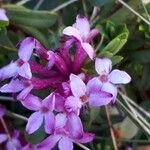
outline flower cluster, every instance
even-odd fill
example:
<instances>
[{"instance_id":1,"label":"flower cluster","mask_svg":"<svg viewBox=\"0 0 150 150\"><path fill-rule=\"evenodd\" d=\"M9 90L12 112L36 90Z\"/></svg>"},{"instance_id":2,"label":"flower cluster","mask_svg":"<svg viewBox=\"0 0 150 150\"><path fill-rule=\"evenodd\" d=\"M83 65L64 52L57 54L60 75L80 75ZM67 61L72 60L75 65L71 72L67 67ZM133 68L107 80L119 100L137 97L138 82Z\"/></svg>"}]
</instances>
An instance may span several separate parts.
<instances>
[{"instance_id":1,"label":"flower cluster","mask_svg":"<svg viewBox=\"0 0 150 150\"><path fill-rule=\"evenodd\" d=\"M69 150L73 149L73 143L86 143L92 141L94 137L94 134L84 132L82 122L80 118L80 115L84 106L88 106L87 108L104 106L110 103L114 103L117 95L117 86L120 84L125 84L130 82L131 78L126 72L116 69L112 70L112 63L110 59L106 58L97 58L94 49L91 44L93 38L100 32L96 29L90 30L90 25L88 21L85 17L78 15L76 18L76 22L71 26L67 27L63 30L63 34L60 48L53 50L48 50L43 46L41 45L39 41L31 37L27 37L17 45L19 58L8 65L0 69L0 80L11 79L10 82L4 85L0 88L0 92L7 93L12 93L14 98L18 100L26 108L34 112L29 116L26 128L27 134L31 134L38 130L41 125L43 125L46 133L50 135L45 140L38 144L34 145L34 149L40 150L48 150L53 148L58 143L59 149ZM95 62L95 74L89 74L82 68L87 60L92 62L91 65ZM47 97L43 99L33 94L33 91L38 90L48 89L52 92ZM37 59L30 59L34 57ZM25 148L28 149L29 145Z\"/></svg>"}]
</instances>

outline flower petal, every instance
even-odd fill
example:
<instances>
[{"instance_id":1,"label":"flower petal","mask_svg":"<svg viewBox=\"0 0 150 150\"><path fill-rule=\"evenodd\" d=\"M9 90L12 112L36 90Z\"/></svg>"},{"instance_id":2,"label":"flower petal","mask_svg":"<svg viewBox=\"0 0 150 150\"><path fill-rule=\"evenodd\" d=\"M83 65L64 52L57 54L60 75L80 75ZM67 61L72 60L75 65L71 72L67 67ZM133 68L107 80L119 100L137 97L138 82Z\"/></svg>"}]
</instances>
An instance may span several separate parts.
<instances>
[{"instance_id":1,"label":"flower petal","mask_svg":"<svg viewBox=\"0 0 150 150\"><path fill-rule=\"evenodd\" d=\"M27 61L29 60L35 47L35 39L31 37L28 37L26 38L22 41L20 42L18 46L19 46L18 54L20 59L21 59L26 62Z\"/></svg>"},{"instance_id":2,"label":"flower petal","mask_svg":"<svg viewBox=\"0 0 150 150\"><path fill-rule=\"evenodd\" d=\"M25 78L30 79L31 79L32 75L29 63L25 63L19 68L18 73L19 75Z\"/></svg>"},{"instance_id":3,"label":"flower petal","mask_svg":"<svg viewBox=\"0 0 150 150\"><path fill-rule=\"evenodd\" d=\"M7 134L3 133L1 133L0 136L0 144L6 141L8 138Z\"/></svg>"},{"instance_id":4,"label":"flower petal","mask_svg":"<svg viewBox=\"0 0 150 150\"><path fill-rule=\"evenodd\" d=\"M79 15L77 15L76 19L76 23L72 26L79 30L80 33L84 39L86 39L90 31L90 26L89 22L86 17Z\"/></svg>"},{"instance_id":5,"label":"flower petal","mask_svg":"<svg viewBox=\"0 0 150 150\"><path fill-rule=\"evenodd\" d=\"M17 64L18 63L13 62L15 63L10 63L10 64L0 69L0 80L4 80L8 78L17 76L18 74L18 68L19 68Z\"/></svg>"},{"instance_id":6,"label":"flower petal","mask_svg":"<svg viewBox=\"0 0 150 150\"><path fill-rule=\"evenodd\" d=\"M61 94L55 93L55 100L56 98L55 103L55 110L58 112L63 112L64 110L64 108L65 98L60 95Z\"/></svg>"},{"instance_id":7,"label":"flower petal","mask_svg":"<svg viewBox=\"0 0 150 150\"><path fill-rule=\"evenodd\" d=\"M39 100L42 100L38 97L30 94L22 101L21 102L23 106L30 110L36 111L40 109L41 105L41 101Z\"/></svg>"},{"instance_id":8,"label":"flower petal","mask_svg":"<svg viewBox=\"0 0 150 150\"><path fill-rule=\"evenodd\" d=\"M45 132L49 134L52 134L54 131L55 121L55 117L53 113L49 111L50 112L45 113L44 116L45 123L44 124Z\"/></svg>"},{"instance_id":9,"label":"flower petal","mask_svg":"<svg viewBox=\"0 0 150 150\"><path fill-rule=\"evenodd\" d=\"M21 144L19 140L17 139L12 139L12 140L7 142L6 147L7 150L12 150L13 148L17 150L20 150L21 148Z\"/></svg>"},{"instance_id":10,"label":"flower petal","mask_svg":"<svg viewBox=\"0 0 150 150\"><path fill-rule=\"evenodd\" d=\"M14 80L13 79L9 82L11 83L6 84L0 88L0 92L7 93L15 93L21 91L23 88L24 90L24 84L19 80L18 79Z\"/></svg>"},{"instance_id":11,"label":"flower petal","mask_svg":"<svg viewBox=\"0 0 150 150\"><path fill-rule=\"evenodd\" d=\"M109 76L110 82L114 84L126 84L130 82L131 81L131 77L124 71L123 71L116 69L112 71Z\"/></svg>"},{"instance_id":12,"label":"flower petal","mask_svg":"<svg viewBox=\"0 0 150 150\"><path fill-rule=\"evenodd\" d=\"M7 21L9 20L7 16L6 17L6 13L5 9L0 8L0 20Z\"/></svg>"},{"instance_id":13,"label":"flower petal","mask_svg":"<svg viewBox=\"0 0 150 150\"><path fill-rule=\"evenodd\" d=\"M94 56L95 58L95 53L93 48L92 47L89 43L82 43L82 46L83 48L86 52L90 58L91 59L93 60Z\"/></svg>"},{"instance_id":14,"label":"flower petal","mask_svg":"<svg viewBox=\"0 0 150 150\"><path fill-rule=\"evenodd\" d=\"M58 135L51 135L48 137L43 141L39 144L37 144L37 149L40 150L49 150L53 148L60 139L62 137Z\"/></svg>"},{"instance_id":15,"label":"flower petal","mask_svg":"<svg viewBox=\"0 0 150 150\"><path fill-rule=\"evenodd\" d=\"M50 95L45 98L42 102L42 106L49 108L49 110L53 111L55 107L55 97L54 93L51 93Z\"/></svg>"},{"instance_id":16,"label":"flower petal","mask_svg":"<svg viewBox=\"0 0 150 150\"><path fill-rule=\"evenodd\" d=\"M99 35L99 30L97 29L92 29L88 35L86 41L87 42L89 43L90 42L94 39L95 35L96 37L98 33Z\"/></svg>"},{"instance_id":17,"label":"flower petal","mask_svg":"<svg viewBox=\"0 0 150 150\"><path fill-rule=\"evenodd\" d=\"M112 67L112 63L110 59L106 58L96 58L95 64L95 68L98 74L101 75L105 74L109 74L110 70L111 72Z\"/></svg>"},{"instance_id":18,"label":"flower petal","mask_svg":"<svg viewBox=\"0 0 150 150\"><path fill-rule=\"evenodd\" d=\"M82 123L79 117L74 113L70 113L69 115L68 113L68 122L67 123L70 134L71 137L74 138L80 138L82 136L83 132L83 128Z\"/></svg>"},{"instance_id":19,"label":"flower petal","mask_svg":"<svg viewBox=\"0 0 150 150\"><path fill-rule=\"evenodd\" d=\"M41 112L36 112L34 113L29 117L28 122L26 126L26 132L27 130L28 134L32 134L34 132L38 129L40 129L38 128L42 125L43 119L43 114L42 116Z\"/></svg>"},{"instance_id":20,"label":"flower petal","mask_svg":"<svg viewBox=\"0 0 150 150\"><path fill-rule=\"evenodd\" d=\"M56 129L62 128L66 125L67 119L67 117L65 113L61 113L57 114L55 118L56 118Z\"/></svg>"},{"instance_id":21,"label":"flower petal","mask_svg":"<svg viewBox=\"0 0 150 150\"><path fill-rule=\"evenodd\" d=\"M109 93L101 91L102 92L96 93L91 93L89 97L89 105L92 107L97 107L106 105L110 103L112 99L112 95Z\"/></svg>"},{"instance_id":22,"label":"flower petal","mask_svg":"<svg viewBox=\"0 0 150 150\"><path fill-rule=\"evenodd\" d=\"M91 133L83 133L82 137L81 138L76 140L77 142L82 143L86 143L90 142L94 139L95 135Z\"/></svg>"},{"instance_id":23,"label":"flower petal","mask_svg":"<svg viewBox=\"0 0 150 150\"><path fill-rule=\"evenodd\" d=\"M85 95L86 91L86 85L85 84L77 75L71 74L70 77L70 82L71 90L74 96L79 97Z\"/></svg>"},{"instance_id":24,"label":"flower petal","mask_svg":"<svg viewBox=\"0 0 150 150\"><path fill-rule=\"evenodd\" d=\"M72 141L68 138L66 137L62 137L64 138L61 138L58 145L59 149L60 150L73 150L73 145Z\"/></svg>"},{"instance_id":25,"label":"flower petal","mask_svg":"<svg viewBox=\"0 0 150 150\"><path fill-rule=\"evenodd\" d=\"M63 34L69 36L73 36L74 37L80 41L82 41L80 33L76 28L69 26L70 27L66 27L63 31Z\"/></svg>"}]
</instances>

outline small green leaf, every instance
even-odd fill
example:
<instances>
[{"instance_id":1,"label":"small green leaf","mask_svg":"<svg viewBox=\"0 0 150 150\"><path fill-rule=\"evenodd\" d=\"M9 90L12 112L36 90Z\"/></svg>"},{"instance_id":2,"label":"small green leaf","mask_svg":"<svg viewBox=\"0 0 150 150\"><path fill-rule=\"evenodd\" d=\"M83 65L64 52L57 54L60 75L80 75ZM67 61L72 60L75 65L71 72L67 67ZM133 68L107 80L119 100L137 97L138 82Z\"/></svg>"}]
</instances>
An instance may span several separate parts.
<instances>
[{"instance_id":1,"label":"small green leaf","mask_svg":"<svg viewBox=\"0 0 150 150\"><path fill-rule=\"evenodd\" d=\"M106 57L111 58L113 55L111 52L107 51L103 52L101 52L97 55L100 57Z\"/></svg>"},{"instance_id":2,"label":"small green leaf","mask_svg":"<svg viewBox=\"0 0 150 150\"><path fill-rule=\"evenodd\" d=\"M2 28L9 25L9 21L0 20L0 28Z\"/></svg>"},{"instance_id":3,"label":"small green leaf","mask_svg":"<svg viewBox=\"0 0 150 150\"><path fill-rule=\"evenodd\" d=\"M118 55L114 56L111 58L113 66L114 65L115 65L119 63L123 60L123 57Z\"/></svg>"},{"instance_id":4,"label":"small green leaf","mask_svg":"<svg viewBox=\"0 0 150 150\"><path fill-rule=\"evenodd\" d=\"M53 14L47 11L35 11L24 8L25 9L20 9L20 5L18 9L13 9L15 8L15 5L14 7L13 7L9 5L5 5L4 9L5 8L6 9L8 18L10 19L10 23L17 25L20 24L20 25L24 25L38 28L42 29L44 28L48 28L53 25L56 21L57 19L57 15L55 14ZM16 6L16 8L18 7Z\"/></svg>"}]
</instances>

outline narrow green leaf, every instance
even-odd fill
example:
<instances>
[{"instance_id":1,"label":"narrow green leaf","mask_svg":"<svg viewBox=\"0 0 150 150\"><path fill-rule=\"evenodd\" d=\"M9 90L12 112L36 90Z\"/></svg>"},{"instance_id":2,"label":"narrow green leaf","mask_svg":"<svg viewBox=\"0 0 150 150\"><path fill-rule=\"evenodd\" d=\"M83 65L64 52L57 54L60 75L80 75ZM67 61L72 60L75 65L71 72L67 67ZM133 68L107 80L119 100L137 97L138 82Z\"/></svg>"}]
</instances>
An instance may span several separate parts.
<instances>
[{"instance_id":1,"label":"narrow green leaf","mask_svg":"<svg viewBox=\"0 0 150 150\"><path fill-rule=\"evenodd\" d=\"M111 58L113 66L114 65L115 65L119 63L123 60L123 57L118 55L114 56Z\"/></svg>"}]
</instances>

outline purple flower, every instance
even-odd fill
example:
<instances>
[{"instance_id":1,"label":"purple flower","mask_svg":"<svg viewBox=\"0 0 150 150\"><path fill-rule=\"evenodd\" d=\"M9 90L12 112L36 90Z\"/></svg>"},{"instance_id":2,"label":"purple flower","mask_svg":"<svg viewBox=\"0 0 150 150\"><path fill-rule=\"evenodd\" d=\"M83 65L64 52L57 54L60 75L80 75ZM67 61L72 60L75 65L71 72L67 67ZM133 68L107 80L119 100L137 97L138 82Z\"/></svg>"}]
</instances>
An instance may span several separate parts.
<instances>
[{"instance_id":1,"label":"purple flower","mask_svg":"<svg viewBox=\"0 0 150 150\"><path fill-rule=\"evenodd\" d=\"M9 21L8 17L6 15L6 11L4 9L0 8L0 20L5 21Z\"/></svg>"},{"instance_id":2,"label":"purple flower","mask_svg":"<svg viewBox=\"0 0 150 150\"><path fill-rule=\"evenodd\" d=\"M45 132L51 134L53 132L54 128L55 121L55 117L53 113L53 112L55 105L55 96L52 92L50 95L45 98L45 99L41 101L41 99L33 95L29 94L25 99L26 100L21 101L24 107L28 108L30 110L36 111L29 117L28 122L26 126L26 131L30 134L34 133L42 124L44 120L44 124Z\"/></svg>"},{"instance_id":3,"label":"purple flower","mask_svg":"<svg viewBox=\"0 0 150 150\"><path fill-rule=\"evenodd\" d=\"M58 146L60 150L72 150L73 148L73 142L80 143L86 143L92 141L94 137L94 135L90 133L85 133L83 132L83 128L81 122L81 121L78 116L77 117L74 113L70 113L67 117L66 114L60 114L56 115L56 123L55 130L54 134L51 135L39 144L37 145L37 149L40 150L48 150L52 149L58 142Z\"/></svg>"},{"instance_id":4,"label":"purple flower","mask_svg":"<svg viewBox=\"0 0 150 150\"><path fill-rule=\"evenodd\" d=\"M69 96L66 101L65 104L65 106L68 111L73 111L77 113L75 114L79 114L81 106L89 102L90 107L91 106L100 106L106 101L110 101L112 97L111 94L96 88L96 87L91 84L89 84L91 81L88 82L86 87L85 83L79 77L73 74L71 74L70 77L70 85L73 96ZM96 105L95 104L96 102Z\"/></svg>"},{"instance_id":5,"label":"purple flower","mask_svg":"<svg viewBox=\"0 0 150 150\"><path fill-rule=\"evenodd\" d=\"M95 55L94 49L92 47L89 43L99 32L97 29L94 29L90 31L90 25L86 17L79 15L77 15L75 24L73 24L73 26L66 27L63 31L63 34L69 36L75 37L80 43L85 52L86 52L91 59L93 59Z\"/></svg>"},{"instance_id":6,"label":"purple flower","mask_svg":"<svg viewBox=\"0 0 150 150\"><path fill-rule=\"evenodd\" d=\"M117 86L115 85L122 84L126 84L130 82L131 81L131 77L124 71L123 71L116 69L112 70L112 63L110 59L106 58L97 58L95 64L95 68L97 72L99 75L99 77L96 77L89 81L89 85L97 90L97 89L101 89L101 91L107 92L112 94L112 98L113 102L115 101L117 94ZM110 102L108 101L104 104L108 104Z\"/></svg>"},{"instance_id":7,"label":"purple flower","mask_svg":"<svg viewBox=\"0 0 150 150\"><path fill-rule=\"evenodd\" d=\"M33 50L35 47L35 39L31 37L28 37L25 39L21 42L20 42L18 46L19 48L18 52L19 58L17 61L13 62L12 62L8 65L0 69L0 80L2 80L12 77L17 77L15 76L19 75L25 78L30 79L31 79L32 75L29 63L28 62L32 54Z\"/></svg>"}]
</instances>

